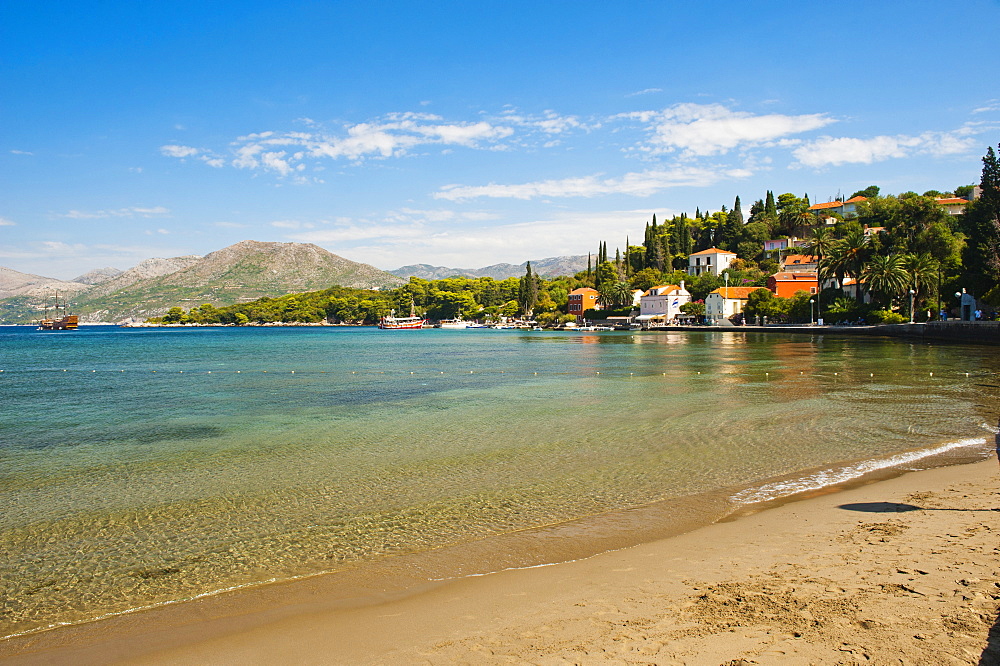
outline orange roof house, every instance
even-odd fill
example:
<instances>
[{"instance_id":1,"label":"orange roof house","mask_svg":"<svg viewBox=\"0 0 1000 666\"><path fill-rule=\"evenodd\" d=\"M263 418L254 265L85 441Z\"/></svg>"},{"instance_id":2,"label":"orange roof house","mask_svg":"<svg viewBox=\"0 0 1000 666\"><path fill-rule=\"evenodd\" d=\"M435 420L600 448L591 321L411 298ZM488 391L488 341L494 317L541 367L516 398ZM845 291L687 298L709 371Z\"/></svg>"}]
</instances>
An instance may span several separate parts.
<instances>
[{"instance_id":1,"label":"orange roof house","mask_svg":"<svg viewBox=\"0 0 1000 666\"><path fill-rule=\"evenodd\" d=\"M576 316L582 318L586 310L593 309L598 307L599 293L595 289L585 287L572 290L568 296L568 313Z\"/></svg>"},{"instance_id":2,"label":"orange roof house","mask_svg":"<svg viewBox=\"0 0 1000 666\"><path fill-rule=\"evenodd\" d=\"M708 322L713 324L741 313L750 293L763 287L720 287L709 294L705 300L705 315Z\"/></svg>"},{"instance_id":3,"label":"orange roof house","mask_svg":"<svg viewBox=\"0 0 1000 666\"><path fill-rule=\"evenodd\" d=\"M867 201L867 198L862 196L856 196L844 201L836 201L811 205L808 210L816 212L838 213L845 217L856 215L857 211L857 204Z\"/></svg>"},{"instance_id":4,"label":"orange roof house","mask_svg":"<svg viewBox=\"0 0 1000 666\"><path fill-rule=\"evenodd\" d=\"M782 270L796 272L806 271L807 272L811 271L815 272L817 269L817 258L809 255L790 254L783 257L781 263Z\"/></svg>"},{"instance_id":5,"label":"orange roof house","mask_svg":"<svg viewBox=\"0 0 1000 666\"><path fill-rule=\"evenodd\" d=\"M945 208L950 215L963 215L965 211L965 208L969 201L965 199L957 197L953 197L949 198L939 198L935 199L936 203Z\"/></svg>"},{"instance_id":6,"label":"orange roof house","mask_svg":"<svg viewBox=\"0 0 1000 666\"><path fill-rule=\"evenodd\" d=\"M797 271L799 272L780 272L768 278L766 287L780 297L789 298L799 291L805 291L811 294L816 294L818 290L818 278L816 272Z\"/></svg>"}]
</instances>

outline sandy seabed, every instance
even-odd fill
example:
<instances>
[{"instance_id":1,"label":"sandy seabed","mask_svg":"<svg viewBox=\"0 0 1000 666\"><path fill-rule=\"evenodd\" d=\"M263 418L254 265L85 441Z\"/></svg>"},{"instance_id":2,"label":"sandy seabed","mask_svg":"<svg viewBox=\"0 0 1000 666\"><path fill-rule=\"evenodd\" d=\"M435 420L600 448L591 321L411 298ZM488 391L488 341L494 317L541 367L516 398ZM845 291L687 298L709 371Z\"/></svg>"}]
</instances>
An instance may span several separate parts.
<instances>
[{"instance_id":1,"label":"sandy seabed","mask_svg":"<svg viewBox=\"0 0 1000 666\"><path fill-rule=\"evenodd\" d=\"M275 613L257 607L251 612L205 610L198 601L177 605L169 622L156 615L49 632L0 644L0 660L11 663L252 664L669 664L700 665L803 664L1000 664L1000 473L995 460L908 473L890 480L788 502L674 537L568 563L443 582L382 603L350 608L294 603Z\"/></svg>"}]
</instances>

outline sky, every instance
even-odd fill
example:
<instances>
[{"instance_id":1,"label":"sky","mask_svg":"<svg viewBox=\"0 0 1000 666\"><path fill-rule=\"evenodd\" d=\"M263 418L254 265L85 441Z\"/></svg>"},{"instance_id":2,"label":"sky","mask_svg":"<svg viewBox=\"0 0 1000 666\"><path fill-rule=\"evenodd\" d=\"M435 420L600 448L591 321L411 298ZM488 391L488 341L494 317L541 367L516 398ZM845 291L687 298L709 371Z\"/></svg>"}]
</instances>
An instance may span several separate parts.
<instances>
[{"instance_id":1,"label":"sky","mask_svg":"<svg viewBox=\"0 0 1000 666\"><path fill-rule=\"evenodd\" d=\"M769 190L828 201L875 184L885 193L945 191L978 181L986 147L1000 143L999 0L936 2L785 2L522 0L459 2L184 1L138 2L3 0L0 11L0 266L63 280L106 265L124 270L147 258L208 253L242 240L311 242L345 258L389 270L418 262L461 269L596 251L601 240L611 248L640 240L650 218L731 207L739 195L744 212Z\"/></svg>"}]
</instances>

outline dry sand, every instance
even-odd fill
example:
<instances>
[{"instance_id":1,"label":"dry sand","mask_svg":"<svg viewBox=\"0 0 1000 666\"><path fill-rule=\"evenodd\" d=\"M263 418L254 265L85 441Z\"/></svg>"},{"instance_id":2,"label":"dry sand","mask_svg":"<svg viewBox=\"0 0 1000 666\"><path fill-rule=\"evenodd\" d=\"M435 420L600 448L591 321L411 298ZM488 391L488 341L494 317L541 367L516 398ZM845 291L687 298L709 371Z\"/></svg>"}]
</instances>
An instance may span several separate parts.
<instances>
[{"instance_id":1,"label":"dry sand","mask_svg":"<svg viewBox=\"0 0 1000 666\"><path fill-rule=\"evenodd\" d=\"M196 602L187 605L188 622L167 628L158 620L132 622L127 630L97 623L74 633L51 632L30 642L0 646L0 654L31 647L12 659L19 663L269 664L281 663L377 664L729 664L1000 664L1000 511L999 474L995 460L912 473L877 483L791 502L675 537L570 563L450 581L393 601L351 609L292 608L277 616L256 612L256 618L199 624Z\"/></svg>"}]
</instances>

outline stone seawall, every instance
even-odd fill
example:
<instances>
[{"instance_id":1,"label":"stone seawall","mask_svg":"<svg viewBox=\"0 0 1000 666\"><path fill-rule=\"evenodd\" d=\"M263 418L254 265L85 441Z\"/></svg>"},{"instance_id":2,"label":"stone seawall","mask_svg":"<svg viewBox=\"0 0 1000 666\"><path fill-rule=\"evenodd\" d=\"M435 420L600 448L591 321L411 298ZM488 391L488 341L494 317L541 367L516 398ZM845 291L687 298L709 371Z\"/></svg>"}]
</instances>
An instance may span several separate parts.
<instances>
[{"instance_id":1,"label":"stone seawall","mask_svg":"<svg viewBox=\"0 0 1000 666\"><path fill-rule=\"evenodd\" d=\"M888 325L871 327L869 332L874 335L885 335L895 337L909 337L930 340L937 340L981 344L1000 344L1000 322L990 321L986 322L951 321L947 322L931 322L920 324L906 324Z\"/></svg>"},{"instance_id":2,"label":"stone seawall","mask_svg":"<svg viewBox=\"0 0 1000 666\"><path fill-rule=\"evenodd\" d=\"M745 334L789 333L811 335L834 334L910 338L929 341L946 341L971 344L1000 344L1000 322L984 322L948 321L909 324L845 326L772 325L764 326L673 326L650 330L667 331L721 331Z\"/></svg>"}]
</instances>

